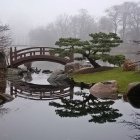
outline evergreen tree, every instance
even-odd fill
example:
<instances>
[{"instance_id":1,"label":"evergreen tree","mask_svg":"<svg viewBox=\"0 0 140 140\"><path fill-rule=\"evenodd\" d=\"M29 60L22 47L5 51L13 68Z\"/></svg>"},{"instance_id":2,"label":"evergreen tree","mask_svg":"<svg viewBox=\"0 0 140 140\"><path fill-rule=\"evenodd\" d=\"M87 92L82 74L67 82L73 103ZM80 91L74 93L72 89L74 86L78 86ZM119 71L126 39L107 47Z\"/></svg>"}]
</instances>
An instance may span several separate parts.
<instances>
[{"instance_id":1,"label":"evergreen tree","mask_svg":"<svg viewBox=\"0 0 140 140\"><path fill-rule=\"evenodd\" d=\"M95 61L97 60L101 60L108 61L109 58L110 60L110 56L109 52L111 51L111 48L119 46L122 41L117 35L118 34L112 33L105 33L99 32L101 33L89 34L89 35L92 39L88 41L81 41L80 39L72 38L60 38L56 43L59 47L63 47L63 50L65 47L65 50L61 51L59 51L60 55L62 52L63 54L66 53L71 55L72 57L70 58L74 59L74 53L78 53L82 54L83 58L84 58L88 59L95 69L101 66Z\"/></svg>"}]
</instances>

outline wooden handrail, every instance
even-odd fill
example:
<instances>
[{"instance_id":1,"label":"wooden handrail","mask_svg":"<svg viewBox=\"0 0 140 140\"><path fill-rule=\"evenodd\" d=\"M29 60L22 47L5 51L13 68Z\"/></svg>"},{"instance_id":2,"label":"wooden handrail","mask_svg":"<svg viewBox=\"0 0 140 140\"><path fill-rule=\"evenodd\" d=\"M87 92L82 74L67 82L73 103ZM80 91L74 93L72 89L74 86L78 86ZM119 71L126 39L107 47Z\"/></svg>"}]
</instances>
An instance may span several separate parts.
<instances>
[{"instance_id":1,"label":"wooden handrail","mask_svg":"<svg viewBox=\"0 0 140 140\"><path fill-rule=\"evenodd\" d=\"M43 48L51 50L50 49L52 50L56 48L48 47L32 47L30 48L26 48L19 50L16 51L17 53L28 50L34 49L38 49Z\"/></svg>"}]
</instances>

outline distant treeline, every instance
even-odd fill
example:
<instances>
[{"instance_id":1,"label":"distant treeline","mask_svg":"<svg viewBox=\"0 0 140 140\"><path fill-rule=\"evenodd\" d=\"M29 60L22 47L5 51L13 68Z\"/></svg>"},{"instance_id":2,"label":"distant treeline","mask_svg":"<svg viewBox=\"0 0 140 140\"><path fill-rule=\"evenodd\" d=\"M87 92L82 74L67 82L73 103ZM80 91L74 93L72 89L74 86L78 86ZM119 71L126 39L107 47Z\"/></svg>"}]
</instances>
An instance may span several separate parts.
<instances>
[{"instance_id":1,"label":"distant treeline","mask_svg":"<svg viewBox=\"0 0 140 140\"><path fill-rule=\"evenodd\" d=\"M57 19L57 20L49 24L44 27L39 27L35 29L30 31L29 35L31 44L41 45L45 45L54 46L55 42L61 37L68 37L79 38L83 40L87 40L89 39L89 35L90 33L103 32L107 33L110 32L117 33L121 38L124 42L133 41L140 41L140 4L136 2L126 2L124 3L119 5L115 5L109 8L105 11L105 16L100 17L97 21L92 15L90 15L86 9L83 9L79 10L79 14L73 16L64 14L65 15L60 15Z\"/></svg>"}]
</instances>

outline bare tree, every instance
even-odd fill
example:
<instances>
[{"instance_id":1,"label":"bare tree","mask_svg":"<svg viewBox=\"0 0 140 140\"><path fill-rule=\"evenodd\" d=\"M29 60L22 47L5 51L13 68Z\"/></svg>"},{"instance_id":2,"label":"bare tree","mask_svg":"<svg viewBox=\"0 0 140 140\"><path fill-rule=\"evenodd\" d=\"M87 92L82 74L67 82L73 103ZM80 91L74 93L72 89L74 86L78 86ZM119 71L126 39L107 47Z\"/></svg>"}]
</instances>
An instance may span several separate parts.
<instances>
[{"instance_id":1,"label":"bare tree","mask_svg":"<svg viewBox=\"0 0 140 140\"><path fill-rule=\"evenodd\" d=\"M105 32L106 33L113 32L113 26L112 22L108 17L104 16L100 18L98 22L99 26L98 24L98 28L99 32Z\"/></svg>"},{"instance_id":2,"label":"bare tree","mask_svg":"<svg viewBox=\"0 0 140 140\"><path fill-rule=\"evenodd\" d=\"M121 5L120 6L120 17L121 21L120 22L122 23L120 23L122 27L121 31L122 30L121 32L123 33L121 35L123 40L125 40L126 31L128 24L128 22L130 18L131 11L131 7L133 3L134 2L126 2Z\"/></svg>"},{"instance_id":3,"label":"bare tree","mask_svg":"<svg viewBox=\"0 0 140 140\"><path fill-rule=\"evenodd\" d=\"M106 12L108 15L108 16L111 20L113 24L114 28L114 33L117 33L119 24L121 20L120 17L120 7L121 6L118 5L114 6L106 10Z\"/></svg>"},{"instance_id":4,"label":"bare tree","mask_svg":"<svg viewBox=\"0 0 140 140\"><path fill-rule=\"evenodd\" d=\"M81 9L78 14L70 16L65 14L58 16L57 20L49 24L45 27L40 27L35 29L31 31L29 35L30 39L30 42L33 44L48 45L53 46L56 41L57 40L62 37L63 38L73 37L74 38L80 38L84 40L86 40L90 37L88 36L90 33L94 33L97 32L97 26L95 21L93 17L93 16L90 15L87 10L83 9Z\"/></svg>"},{"instance_id":5,"label":"bare tree","mask_svg":"<svg viewBox=\"0 0 140 140\"><path fill-rule=\"evenodd\" d=\"M10 45L11 41L10 43L10 39L7 33L8 29L9 31L9 26L7 25L0 25L0 49L3 49L9 45Z\"/></svg>"},{"instance_id":6,"label":"bare tree","mask_svg":"<svg viewBox=\"0 0 140 140\"><path fill-rule=\"evenodd\" d=\"M137 40L139 40L140 39L139 35L140 37L140 8L139 4L135 3L131 4L131 11L129 23L134 34L134 38Z\"/></svg>"},{"instance_id":7,"label":"bare tree","mask_svg":"<svg viewBox=\"0 0 140 140\"><path fill-rule=\"evenodd\" d=\"M70 16L69 16L65 14L61 15L60 15L55 22L55 27L57 31L58 36L61 37L68 37L70 32L69 27L71 18L70 20Z\"/></svg>"},{"instance_id":8,"label":"bare tree","mask_svg":"<svg viewBox=\"0 0 140 140\"><path fill-rule=\"evenodd\" d=\"M6 67L6 61L8 64L8 53L9 55L7 47L11 44L11 39L8 34L7 31L9 30L9 26L7 25L0 25L0 57L1 67Z\"/></svg>"},{"instance_id":9,"label":"bare tree","mask_svg":"<svg viewBox=\"0 0 140 140\"><path fill-rule=\"evenodd\" d=\"M124 2L123 4L117 5L116 5L112 7L107 10L106 11L108 16L112 22L114 27L114 32L116 32L120 33L120 35L123 41L132 40L140 40L140 9L140 4L135 2Z\"/></svg>"},{"instance_id":10,"label":"bare tree","mask_svg":"<svg viewBox=\"0 0 140 140\"><path fill-rule=\"evenodd\" d=\"M79 12L79 16L78 14L79 20L79 38L83 40L85 40L89 38L88 34L89 35L91 33L95 33L96 32L95 29L95 22L94 18L90 15L89 15L87 10L85 9L80 9Z\"/></svg>"}]
</instances>

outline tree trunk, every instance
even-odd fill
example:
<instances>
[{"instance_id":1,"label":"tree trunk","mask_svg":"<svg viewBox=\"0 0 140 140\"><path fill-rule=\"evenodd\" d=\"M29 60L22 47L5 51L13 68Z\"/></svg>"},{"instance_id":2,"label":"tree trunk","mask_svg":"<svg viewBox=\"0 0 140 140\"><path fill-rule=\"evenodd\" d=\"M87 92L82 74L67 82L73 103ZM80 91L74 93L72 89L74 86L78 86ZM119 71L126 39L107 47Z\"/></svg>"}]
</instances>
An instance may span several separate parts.
<instances>
[{"instance_id":1,"label":"tree trunk","mask_svg":"<svg viewBox=\"0 0 140 140\"><path fill-rule=\"evenodd\" d=\"M96 63L94 59L90 58L87 54L84 54L84 55L89 61L93 66L95 68L97 68L102 67L97 63Z\"/></svg>"},{"instance_id":2,"label":"tree trunk","mask_svg":"<svg viewBox=\"0 0 140 140\"><path fill-rule=\"evenodd\" d=\"M70 61L73 62L74 62L74 49L73 45L70 49Z\"/></svg>"}]
</instances>

